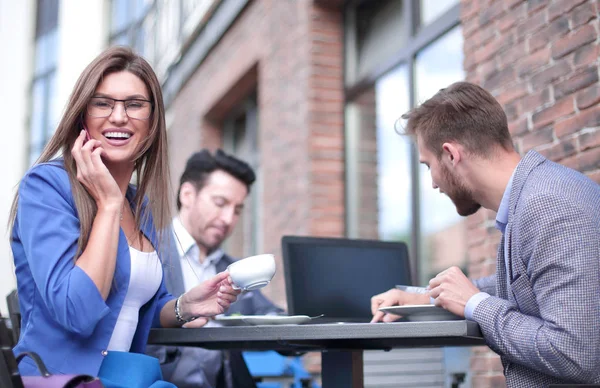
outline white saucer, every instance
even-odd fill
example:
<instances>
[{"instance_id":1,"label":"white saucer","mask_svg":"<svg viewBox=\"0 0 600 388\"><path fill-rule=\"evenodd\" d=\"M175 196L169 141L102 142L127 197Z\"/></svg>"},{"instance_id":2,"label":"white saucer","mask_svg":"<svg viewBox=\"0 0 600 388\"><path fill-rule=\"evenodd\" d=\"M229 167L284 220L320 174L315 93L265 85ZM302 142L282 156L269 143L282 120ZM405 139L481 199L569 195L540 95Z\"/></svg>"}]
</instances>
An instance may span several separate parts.
<instances>
[{"instance_id":1,"label":"white saucer","mask_svg":"<svg viewBox=\"0 0 600 388\"><path fill-rule=\"evenodd\" d=\"M430 304L426 305L412 305L392 306L379 308L379 311L403 316L404 317L411 321L433 321L456 320L462 320L463 318L452 313L440 307Z\"/></svg>"},{"instance_id":2,"label":"white saucer","mask_svg":"<svg viewBox=\"0 0 600 388\"><path fill-rule=\"evenodd\" d=\"M214 321L226 326L262 325L286 325L284 324L292 325L303 324L308 322L312 319L306 315L285 316L267 315L248 315L244 316L241 315L237 316L216 316Z\"/></svg>"}]
</instances>

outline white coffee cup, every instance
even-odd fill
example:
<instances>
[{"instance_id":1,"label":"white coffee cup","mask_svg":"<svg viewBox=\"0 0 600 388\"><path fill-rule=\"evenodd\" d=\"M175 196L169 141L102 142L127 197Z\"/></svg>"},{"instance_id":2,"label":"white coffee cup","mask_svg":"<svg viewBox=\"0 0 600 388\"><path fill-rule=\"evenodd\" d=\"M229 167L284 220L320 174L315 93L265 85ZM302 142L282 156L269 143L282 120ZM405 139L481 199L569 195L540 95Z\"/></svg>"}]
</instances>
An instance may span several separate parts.
<instances>
[{"instance_id":1,"label":"white coffee cup","mask_svg":"<svg viewBox=\"0 0 600 388\"><path fill-rule=\"evenodd\" d=\"M276 269L274 255L270 254L262 254L254 256L248 257L237 261L231 264L227 268L232 280L234 289L241 289L245 291L253 290L261 288L269 284L275 273Z\"/></svg>"}]
</instances>

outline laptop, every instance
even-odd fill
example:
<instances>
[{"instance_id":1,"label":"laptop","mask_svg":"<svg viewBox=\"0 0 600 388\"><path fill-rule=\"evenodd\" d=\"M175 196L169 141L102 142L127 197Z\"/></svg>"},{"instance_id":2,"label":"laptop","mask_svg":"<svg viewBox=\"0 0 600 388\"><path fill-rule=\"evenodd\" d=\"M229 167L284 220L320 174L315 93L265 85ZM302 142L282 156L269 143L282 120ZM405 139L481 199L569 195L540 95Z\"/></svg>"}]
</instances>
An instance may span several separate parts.
<instances>
[{"instance_id":1,"label":"laptop","mask_svg":"<svg viewBox=\"0 0 600 388\"><path fill-rule=\"evenodd\" d=\"M288 315L300 315L317 316L324 314L323 318L312 320L311 323L346 322L369 322L372 318L370 301L372 296L386 291L400 284L411 286L408 250L405 243L341 238L324 238L300 236L283 236L282 241L282 254L286 287Z\"/></svg>"}]
</instances>

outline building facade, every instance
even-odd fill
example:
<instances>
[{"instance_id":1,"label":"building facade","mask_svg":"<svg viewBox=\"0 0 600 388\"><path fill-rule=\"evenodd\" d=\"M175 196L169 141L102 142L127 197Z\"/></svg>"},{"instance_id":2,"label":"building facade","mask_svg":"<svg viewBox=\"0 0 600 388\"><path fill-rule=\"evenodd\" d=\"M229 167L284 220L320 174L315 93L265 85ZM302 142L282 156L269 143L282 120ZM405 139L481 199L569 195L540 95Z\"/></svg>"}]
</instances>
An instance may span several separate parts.
<instances>
[{"instance_id":1,"label":"building facade","mask_svg":"<svg viewBox=\"0 0 600 388\"><path fill-rule=\"evenodd\" d=\"M102 48L112 44L129 44L150 60L161 79L165 98L173 183L182 171L187 157L202 147L223 148L248 160L259 174L236 233L229 239L227 249L238 257L265 252L275 253L281 269L280 239L284 235L331 236L405 241L410 246L412 278L419 285L450 265L460 265L472 278L494 273L499 232L494 229L495 213L482 210L466 219L458 217L449 199L433 190L428 172L419 165L414 145L395 131L404 124L398 117L454 81L467 80L479 84L495 95L506 111L515 144L521 155L534 148L550 159L572 167L600 182L600 89L599 77L600 3L594 0L127 0L77 2L73 0L30 0L18 4L2 0L0 31L4 53L11 49L20 65L2 64L10 94L3 93L3 109L18 138L0 156L12 168L3 175L2 213L7 215L14 187L24 170L34 161L53 128L78 73ZM486 348L456 350L394 355L396 370L413 358L418 365L401 371L402 378L394 377L388 369L378 371L367 364L372 356L365 356L366 383L377 380L383 386L451 386L452 373L467 369L466 384L476 387L496 387L505 385L499 358ZM264 293L285 306L283 270ZM429 364L421 376L410 371ZM30 23L19 23L10 14L20 15Z\"/></svg>"}]
</instances>

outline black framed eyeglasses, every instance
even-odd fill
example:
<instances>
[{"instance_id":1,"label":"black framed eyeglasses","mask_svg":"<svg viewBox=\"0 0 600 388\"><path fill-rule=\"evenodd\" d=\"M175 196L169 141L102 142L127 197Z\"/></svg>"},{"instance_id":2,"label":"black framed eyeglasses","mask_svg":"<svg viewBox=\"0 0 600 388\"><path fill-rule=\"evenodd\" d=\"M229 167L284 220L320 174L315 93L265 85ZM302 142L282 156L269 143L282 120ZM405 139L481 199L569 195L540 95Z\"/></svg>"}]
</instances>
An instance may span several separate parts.
<instances>
[{"instance_id":1,"label":"black framed eyeglasses","mask_svg":"<svg viewBox=\"0 0 600 388\"><path fill-rule=\"evenodd\" d=\"M124 109L127 116L132 119L145 120L149 118L152 113L152 102L148 100L135 98L123 100L106 97L92 97L87 106L87 112L89 116L100 118L110 117L117 102L123 103Z\"/></svg>"}]
</instances>

